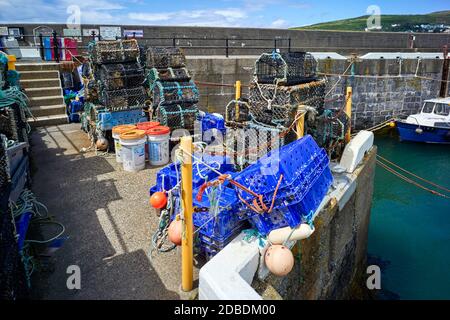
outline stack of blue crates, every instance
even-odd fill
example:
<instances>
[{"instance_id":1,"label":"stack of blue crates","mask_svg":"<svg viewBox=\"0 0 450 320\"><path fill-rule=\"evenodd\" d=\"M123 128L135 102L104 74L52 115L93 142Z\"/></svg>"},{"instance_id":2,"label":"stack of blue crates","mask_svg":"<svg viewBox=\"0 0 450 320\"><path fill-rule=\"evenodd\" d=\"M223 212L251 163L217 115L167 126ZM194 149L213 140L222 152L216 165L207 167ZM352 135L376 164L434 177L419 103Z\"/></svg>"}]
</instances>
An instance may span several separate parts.
<instances>
[{"instance_id":1,"label":"stack of blue crates","mask_svg":"<svg viewBox=\"0 0 450 320\"><path fill-rule=\"evenodd\" d=\"M264 204L269 207L275 198L272 212L259 214L249 208L245 204L241 204L240 215L241 219L251 218L251 222L261 234L266 235L274 229L288 226L295 227L301 223L307 221L313 212L317 209L328 190L333 180L328 164L329 160L325 150L320 148L311 136L308 135L302 138L271 152L262 157L258 161L235 176L234 180L258 194L263 196ZM244 190L238 189L240 196L251 204L256 197ZM274 194L281 175L283 175L275 197Z\"/></svg>"},{"instance_id":2,"label":"stack of blue crates","mask_svg":"<svg viewBox=\"0 0 450 320\"><path fill-rule=\"evenodd\" d=\"M220 193L219 200L219 208L215 218L210 211L210 203L207 194L211 189L209 188L204 192L200 201L196 199L201 187L205 182L215 180L219 175L204 164L205 163L215 168L221 173L225 174L236 175L233 165L229 164L229 158L221 156L207 155L203 157L204 163L193 161L193 203L195 210L193 217L193 225L198 228L199 250L209 258L213 256L225 246L248 225L247 221L242 220L236 215L239 205L235 189L228 184L220 185L221 190L216 191ZM150 190L150 195L157 191L170 190L175 186L181 177L180 164L171 163L171 164L161 169L157 174L156 183ZM177 199L181 195L176 190L173 194ZM174 210L174 214L179 214L178 210ZM170 218L175 218L175 215Z\"/></svg>"}]
</instances>

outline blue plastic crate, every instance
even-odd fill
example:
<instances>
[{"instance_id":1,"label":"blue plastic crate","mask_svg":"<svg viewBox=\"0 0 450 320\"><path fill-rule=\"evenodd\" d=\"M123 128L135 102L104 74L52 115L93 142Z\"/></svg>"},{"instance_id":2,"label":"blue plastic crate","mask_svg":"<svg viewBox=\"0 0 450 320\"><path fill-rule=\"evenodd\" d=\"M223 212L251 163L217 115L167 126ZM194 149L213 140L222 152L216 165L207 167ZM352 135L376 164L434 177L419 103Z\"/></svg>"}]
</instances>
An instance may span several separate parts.
<instances>
[{"instance_id":1,"label":"blue plastic crate","mask_svg":"<svg viewBox=\"0 0 450 320\"><path fill-rule=\"evenodd\" d=\"M204 112L198 117L201 122L201 128L203 140L204 142L209 143L214 140L212 138L217 136L218 134L222 135L222 141L226 135L225 121L222 115L214 113L213 114Z\"/></svg>"},{"instance_id":2,"label":"blue plastic crate","mask_svg":"<svg viewBox=\"0 0 450 320\"><path fill-rule=\"evenodd\" d=\"M168 190L172 189L177 183L178 179L181 179L181 171L179 163L172 163L158 171L156 178L156 182L154 186L150 188L150 195L157 191ZM193 165L193 189L200 187L205 182L205 178L209 181L217 178L218 174L211 170L204 164L194 160ZM203 161L214 168L223 173L228 172L234 172L234 166L228 162L230 162L229 157L220 156L204 155L202 161ZM177 172L176 167L178 170L178 178L177 176Z\"/></svg>"},{"instance_id":3,"label":"blue plastic crate","mask_svg":"<svg viewBox=\"0 0 450 320\"><path fill-rule=\"evenodd\" d=\"M25 156L22 160L14 175L11 180L12 187L11 188L11 192L9 196L9 200L14 203L17 201L20 195L24 189L27 181L28 176L28 172L29 162L28 156Z\"/></svg>"},{"instance_id":4,"label":"blue plastic crate","mask_svg":"<svg viewBox=\"0 0 450 320\"><path fill-rule=\"evenodd\" d=\"M195 212L193 216L193 222L196 227L202 227L199 231L200 234L218 239L227 238L236 228L245 224L245 221L241 221L238 217L235 210L237 209L238 201L235 190L233 188L223 187L219 200L219 211L214 218L209 211ZM193 203L194 207L201 208L210 208L210 203L206 193L204 193L201 201L196 200L196 195L199 190L195 190Z\"/></svg>"},{"instance_id":5,"label":"blue plastic crate","mask_svg":"<svg viewBox=\"0 0 450 320\"><path fill-rule=\"evenodd\" d=\"M33 213L27 212L22 213L19 218L15 220L16 230L18 237L18 250L21 251L23 247L25 239L29 224L30 221Z\"/></svg>"},{"instance_id":6,"label":"blue plastic crate","mask_svg":"<svg viewBox=\"0 0 450 320\"><path fill-rule=\"evenodd\" d=\"M111 112L105 111L97 113L97 123L98 127L102 130L111 130L114 126L126 124L133 124L148 120L144 117L141 109L132 109L130 110L119 111Z\"/></svg>"}]
</instances>

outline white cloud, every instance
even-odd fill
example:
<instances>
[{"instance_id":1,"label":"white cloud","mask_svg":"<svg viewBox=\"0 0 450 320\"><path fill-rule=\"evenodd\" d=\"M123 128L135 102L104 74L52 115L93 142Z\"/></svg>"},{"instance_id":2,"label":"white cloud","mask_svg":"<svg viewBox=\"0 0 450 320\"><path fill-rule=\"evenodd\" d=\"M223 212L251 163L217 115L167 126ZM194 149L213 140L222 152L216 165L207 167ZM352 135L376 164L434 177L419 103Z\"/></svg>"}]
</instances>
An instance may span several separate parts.
<instances>
[{"instance_id":1,"label":"white cloud","mask_svg":"<svg viewBox=\"0 0 450 320\"><path fill-rule=\"evenodd\" d=\"M282 19L278 19L276 20L271 23L271 27L276 28L286 28L288 26L288 22L286 20Z\"/></svg>"},{"instance_id":2,"label":"white cloud","mask_svg":"<svg viewBox=\"0 0 450 320\"><path fill-rule=\"evenodd\" d=\"M133 20L146 21L152 22L161 21L166 21L170 19L173 15L174 14L168 13L137 13L133 12L128 14L128 17Z\"/></svg>"}]
</instances>

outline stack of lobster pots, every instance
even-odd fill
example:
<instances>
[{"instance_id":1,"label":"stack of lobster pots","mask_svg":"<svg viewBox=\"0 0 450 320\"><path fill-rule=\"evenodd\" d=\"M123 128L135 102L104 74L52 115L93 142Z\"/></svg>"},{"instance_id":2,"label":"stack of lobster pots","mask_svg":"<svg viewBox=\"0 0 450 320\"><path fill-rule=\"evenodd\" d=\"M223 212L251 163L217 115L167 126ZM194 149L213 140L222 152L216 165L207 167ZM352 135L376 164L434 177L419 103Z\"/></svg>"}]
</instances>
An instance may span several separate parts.
<instances>
[{"instance_id":1,"label":"stack of lobster pots","mask_svg":"<svg viewBox=\"0 0 450 320\"><path fill-rule=\"evenodd\" d=\"M161 125L169 127L171 130L184 129L192 133L194 129L194 123L198 114L198 109L197 105L199 98L198 88L192 80L189 72L186 68L186 59L184 53L180 48L174 47L163 48L159 47L149 47L146 53L146 76L147 84L152 100L153 109L152 114Z\"/></svg>"},{"instance_id":2,"label":"stack of lobster pots","mask_svg":"<svg viewBox=\"0 0 450 320\"><path fill-rule=\"evenodd\" d=\"M97 117L97 121L101 130L110 130L113 126L118 125L136 122L140 121L143 116L143 110L147 97L146 91L143 85L145 80L144 69L141 65L140 60L140 49L135 39L128 40L104 41L92 42L89 47L91 70L92 68L93 85L98 93L97 101L87 101L99 104L95 106Z\"/></svg>"},{"instance_id":3,"label":"stack of lobster pots","mask_svg":"<svg viewBox=\"0 0 450 320\"><path fill-rule=\"evenodd\" d=\"M244 134L238 132L234 139L227 138L227 150L235 150L237 145L244 146L234 157L237 164L244 168L270 151L278 148L296 139L295 128L292 127L301 108L305 105L312 107L320 112L323 107L326 81L319 79L316 75L316 68L317 62L311 54L304 52L294 52L280 53L276 51L270 53L263 53L258 59L255 64L254 78L250 84L248 104L241 105L239 115L249 115L245 118L235 119L236 113L233 103L227 107L228 126L235 126L240 123L241 129L246 130ZM241 137L245 137L244 143L236 143ZM235 145L229 145L228 141Z\"/></svg>"}]
</instances>

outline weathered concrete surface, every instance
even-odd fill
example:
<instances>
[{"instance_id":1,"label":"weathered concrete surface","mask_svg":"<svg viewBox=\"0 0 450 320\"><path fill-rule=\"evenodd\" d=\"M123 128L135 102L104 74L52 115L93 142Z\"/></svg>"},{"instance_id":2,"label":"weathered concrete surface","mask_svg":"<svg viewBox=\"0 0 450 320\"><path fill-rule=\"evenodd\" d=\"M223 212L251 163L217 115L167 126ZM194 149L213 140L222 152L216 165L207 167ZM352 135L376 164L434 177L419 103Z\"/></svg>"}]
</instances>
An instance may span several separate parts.
<instances>
[{"instance_id":1,"label":"weathered concrete surface","mask_svg":"<svg viewBox=\"0 0 450 320\"><path fill-rule=\"evenodd\" d=\"M310 238L297 243L293 250L295 261L294 269L288 276L284 277L269 276L263 284L257 280L254 284L266 299L278 299L279 295L285 299L344 299L348 298L359 299L369 298L369 292L365 289L368 227L369 226L375 168L376 148L373 148L365 158L364 165L357 168L353 174L357 176L357 186L355 191L343 208L339 210L337 202L332 199L316 218L314 223L316 230Z\"/></svg>"},{"instance_id":2,"label":"weathered concrete surface","mask_svg":"<svg viewBox=\"0 0 450 320\"><path fill-rule=\"evenodd\" d=\"M85 134L79 128L79 123L53 127L41 128L32 134L33 190L39 200L48 206L51 215L64 224L69 238L52 259L54 266L54 272L35 272L34 281L34 293L36 298L51 299L178 299L181 280L181 272L180 250L176 249L170 253L150 255L151 235L158 225L158 218L148 203L148 189L154 182L156 168L149 168L137 173L125 173L112 156L108 157L95 156L94 152L80 153L81 148L90 146L90 142ZM69 265L78 265L81 269L81 290L68 290L66 286L67 275L66 270ZM197 268L194 279L198 279Z\"/></svg>"}]
</instances>

